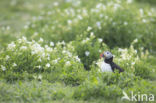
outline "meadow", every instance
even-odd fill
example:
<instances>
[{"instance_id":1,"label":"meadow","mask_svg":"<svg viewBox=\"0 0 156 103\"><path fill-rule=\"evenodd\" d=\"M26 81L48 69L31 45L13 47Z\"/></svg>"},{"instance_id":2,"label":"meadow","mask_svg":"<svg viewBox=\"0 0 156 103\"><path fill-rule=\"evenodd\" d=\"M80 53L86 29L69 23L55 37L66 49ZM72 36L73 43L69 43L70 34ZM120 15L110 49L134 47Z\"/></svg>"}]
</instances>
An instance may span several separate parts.
<instances>
[{"instance_id":1,"label":"meadow","mask_svg":"<svg viewBox=\"0 0 156 103\"><path fill-rule=\"evenodd\" d=\"M141 101L122 100L123 92L130 96L132 91L135 94L139 94L135 97L139 98L140 94L145 94L149 95L151 94L156 95L156 16L156 2L152 0L77 0L1 0L0 3L0 78L0 103L79 103L127 103L148 102L154 103L156 100L152 101L144 99ZM111 51L114 57L114 61L124 69L124 72L115 71L114 73L101 72L100 70L99 63L104 60L100 58L100 54L104 51Z\"/></svg>"}]
</instances>

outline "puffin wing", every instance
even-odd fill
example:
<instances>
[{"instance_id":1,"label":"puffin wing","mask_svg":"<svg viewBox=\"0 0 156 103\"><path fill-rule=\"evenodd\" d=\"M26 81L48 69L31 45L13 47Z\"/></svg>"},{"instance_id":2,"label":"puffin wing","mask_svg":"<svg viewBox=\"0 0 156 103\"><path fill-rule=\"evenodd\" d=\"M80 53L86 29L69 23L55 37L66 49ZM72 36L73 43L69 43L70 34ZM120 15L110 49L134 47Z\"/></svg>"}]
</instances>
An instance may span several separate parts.
<instances>
[{"instance_id":1,"label":"puffin wing","mask_svg":"<svg viewBox=\"0 0 156 103\"><path fill-rule=\"evenodd\" d=\"M124 71L122 68L113 62L112 61L111 65L114 72L116 68L117 69L119 70L119 73Z\"/></svg>"}]
</instances>

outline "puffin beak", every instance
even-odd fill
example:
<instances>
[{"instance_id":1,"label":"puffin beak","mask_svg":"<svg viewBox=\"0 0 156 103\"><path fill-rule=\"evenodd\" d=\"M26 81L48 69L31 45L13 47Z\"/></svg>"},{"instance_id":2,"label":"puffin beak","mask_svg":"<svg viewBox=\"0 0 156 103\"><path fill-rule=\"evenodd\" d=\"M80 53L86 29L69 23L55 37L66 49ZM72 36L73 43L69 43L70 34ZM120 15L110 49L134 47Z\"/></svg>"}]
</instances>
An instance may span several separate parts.
<instances>
[{"instance_id":1,"label":"puffin beak","mask_svg":"<svg viewBox=\"0 0 156 103\"><path fill-rule=\"evenodd\" d=\"M104 57L104 54L102 52L100 55L100 59Z\"/></svg>"}]
</instances>

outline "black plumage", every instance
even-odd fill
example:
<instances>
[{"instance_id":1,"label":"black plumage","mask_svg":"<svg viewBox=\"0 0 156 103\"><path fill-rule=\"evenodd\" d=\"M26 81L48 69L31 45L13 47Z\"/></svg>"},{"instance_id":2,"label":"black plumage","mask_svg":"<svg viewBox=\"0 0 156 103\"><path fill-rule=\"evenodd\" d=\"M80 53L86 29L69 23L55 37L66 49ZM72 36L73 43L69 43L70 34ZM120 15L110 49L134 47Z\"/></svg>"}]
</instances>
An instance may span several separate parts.
<instances>
[{"instance_id":1,"label":"black plumage","mask_svg":"<svg viewBox=\"0 0 156 103\"><path fill-rule=\"evenodd\" d=\"M115 69L119 70L119 74L120 72L124 72L124 70L119 66L113 62L113 57L112 57L108 59L106 59L105 57L104 62L110 64L111 68L114 73Z\"/></svg>"}]
</instances>

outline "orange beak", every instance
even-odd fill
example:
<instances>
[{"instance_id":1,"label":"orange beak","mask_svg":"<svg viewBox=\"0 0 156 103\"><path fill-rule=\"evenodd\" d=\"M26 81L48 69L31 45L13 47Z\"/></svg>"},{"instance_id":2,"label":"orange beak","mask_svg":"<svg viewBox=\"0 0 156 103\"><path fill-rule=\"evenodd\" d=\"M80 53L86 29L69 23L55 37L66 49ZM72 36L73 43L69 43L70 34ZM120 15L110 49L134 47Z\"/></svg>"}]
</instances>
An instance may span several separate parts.
<instances>
[{"instance_id":1,"label":"orange beak","mask_svg":"<svg viewBox=\"0 0 156 103\"><path fill-rule=\"evenodd\" d=\"M102 52L100 55L100 58L103 58L104 56L104 54Z\"/></svg>"}]
</instances>

